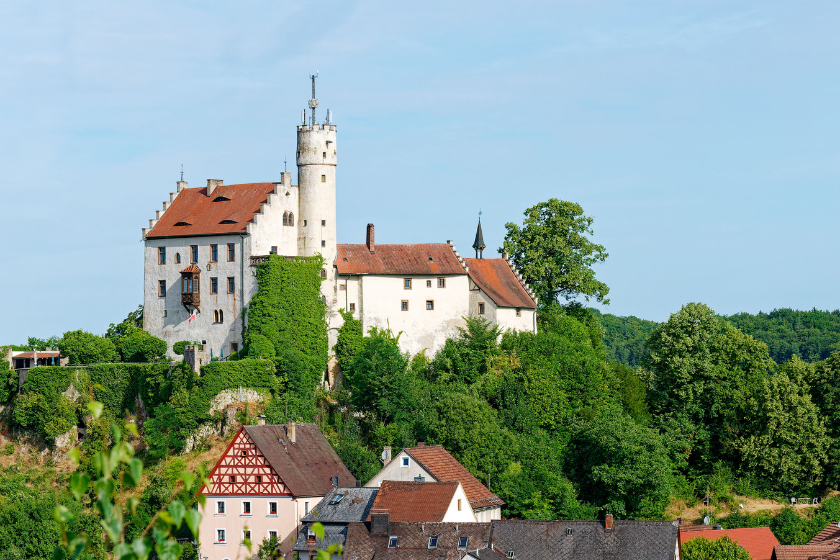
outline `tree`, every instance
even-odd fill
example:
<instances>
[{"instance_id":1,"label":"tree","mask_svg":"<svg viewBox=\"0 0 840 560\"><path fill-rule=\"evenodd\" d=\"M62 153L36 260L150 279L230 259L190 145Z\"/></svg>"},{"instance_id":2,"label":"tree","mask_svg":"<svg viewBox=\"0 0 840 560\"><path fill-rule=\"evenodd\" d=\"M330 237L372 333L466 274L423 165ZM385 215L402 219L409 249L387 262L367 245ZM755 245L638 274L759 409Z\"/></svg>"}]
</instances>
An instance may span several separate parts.
<instances>
[{"instance_id":1,"label":"tree","mask_svg":"<svg viewBox=\"0 0 840 560\"><path fill-rule=\"evenodd\" d=\"M163 340L152 335L141 329L132 326L125 330L125 334L111 339L118 351L121 357L123 362L148 363L161 361L165 358L167 347L167 343Z\"/></svg>"},{"instance_id":2,"label":"tree","mask_svg":"<svg viewBox=\"0 0 840 560\"><path fill-rule=\"evenodd\" d=\"M110 363L118 361L118 355L113 341L108 338L102 337L80 330L65 332L63 337L58 343L58 347L62 356L69 358L69 365L79 365L101 363Z\"/></svg>"},{"instance_id":3,"label":"tree","mask_svg":"<svg viewBox=\"0 0 840 560\"><path fill-rule=\"evenodd\" d=\"M343 325L339 328L337 340L334 349L340 370L343 372L349 369L351 363L354 358L360 351L364 345L364 338L361 320L353 318L353 313L340 311L344 321Z\"/></svg>"},{"instance_id":4,"label":"tree","mask_svg":"<svg viewBox=\"0 0 840 560\"><path fill-rule=\"evenodd\" d=\"M593 219L584 215L581 205L552 198L527 209L524 214L526 218L521 228L513 223L507 223L504 245L499 251L509 254L517 268L535 292L541 304L547 304L561 297L569 301L582 294L588 302L593 297L597 302L609 303L607 296L609 289L606 284L597 280L591 265L605 261L608 256L603 246L595 244L587 237L593 235L592 225Z\"/></svg>"},{"instance_id":5,"label":"tree","mask_svg":"<svg viewBox=\"0 0 840 560\"><path fill-rule=\"evenodd\" d=\"M751 560L750 554L736 542L731 540L728 536L724 536L716 540L712 540L701 537L694 538L682 544L682 556L683 560Z\"/></svg>"},{"instance_id":6,"label":"tree","mask_svg":"<svg viewBox=\"0 0 840 560\"><path fill-rule=\"evenodd\" d=\"M815 364L813 376L811 380L811 393L813 402L819 407L821 415L825 422L831 442L828 454L829 459L826 464L826 481L831 487L836 488L840 485L840 352L836 352L822 362Z\"/></svg>"},{"instance_id":7,"label":"tree","mask_svg":"<svg viewBox=\"0 0 840 560\"><path fill-rule=\"evenodd\" d=\"M123 321L117 324L111 323L108 328L105 335L106 338L114 338L119 336L123 336L132 328L143 329L143 319L144 307L141 303L137 309L129 313Z\"/></svg>"}]
</instances>

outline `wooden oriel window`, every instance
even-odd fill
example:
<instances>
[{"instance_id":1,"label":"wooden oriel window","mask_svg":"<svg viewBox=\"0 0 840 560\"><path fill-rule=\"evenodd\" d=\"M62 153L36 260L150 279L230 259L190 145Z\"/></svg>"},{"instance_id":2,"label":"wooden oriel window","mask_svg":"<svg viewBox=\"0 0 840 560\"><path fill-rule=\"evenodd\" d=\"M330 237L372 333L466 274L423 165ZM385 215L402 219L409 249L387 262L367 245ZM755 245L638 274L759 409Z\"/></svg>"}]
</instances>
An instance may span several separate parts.
<instances>
[{"instance_id":1,"label":"wooden oriel window","mask_svg":"<svg viewBox=\"0 0 840 560\"><path fill-rule=\"evenodd\" d=\"M234 262L235 260L235 244L233 243L229 243L228 245L227 243L228 256L227 258L228 262Z\"/></svg>"},{"instance_id":2,"label":"wooden oriel window","mask_svg":"<svg viewBox=\"0 0 840 560\"><path fill-rule=\"evenodd\" d=\"M181 291L182 305L191 305L198 308L200 301L200 274L197 267L191 266L181 272Z\"/></svg>"},{"instance_id":3,"label":"wooden oriel window","mask_svg":"<svg viewBox=\"0 0 840 560\"><path fill-rule=\"evenodd\" d=\"M190 250L190 261L193 265L194 264L198 262L198 245L191 245Z\"/></svg>"},{"instance_id":4,"label":"wooden oriel window","mask_svg":"<svg viewBox=\"0 0 840 560\"><path fill-rule=\"evenodd\" d=\"M158 250L158 265L162 265L166 263L166 248L164 247L159 247Z\"/></svg>"},{"instance_id":5,"label":"wooden oriel window","mask_svg":"<svg viewBox=\"0 0 840 560\"><path fill-rule=\"evenodd\" d=\"M216 244L211 244L210 247L211 258L210 259L211 262L218 262L218 245Z\"/></svg>"}]
</instances>

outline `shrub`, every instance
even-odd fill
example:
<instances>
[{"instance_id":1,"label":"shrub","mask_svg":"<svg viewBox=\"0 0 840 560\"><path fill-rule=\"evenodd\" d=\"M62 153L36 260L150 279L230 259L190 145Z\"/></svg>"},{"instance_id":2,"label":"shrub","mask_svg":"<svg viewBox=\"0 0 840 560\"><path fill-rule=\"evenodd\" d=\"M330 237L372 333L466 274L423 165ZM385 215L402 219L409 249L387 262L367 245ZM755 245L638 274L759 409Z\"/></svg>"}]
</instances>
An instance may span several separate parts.
<instances>
[{"instance_id":1,"label":"shrub","mask_svg":"<svg viewBox=\"0 0 840 560\"><path fill-rule=\"evenodd\" d=\"M118 355L114 343L109 339L79 330L66 332L58 343L58 347L62 356L67 357L70 365L105 363L118 362Z\"/></svg>"},{"instance_id":2,"label":"shrub","mask_svg":"<svg viewBox=\"0 0 840 560\"><path fill-rule=\"evenodd\" d=\"M683 560L751 560L750 554L734 541L727 536L715 540L708 540L702 537L698 537L690 540L682 544L682 556Z\"/></svg>"},{"instance_id":3,"label":"shrub","mask_svg":"<svg viewBox=\"0 0 840 560\"><path fill-rule=\"evenodd\" d=\"M113 339L120 354L123 362L135 362L144 363L155 362L163 360L165 356L167 348L166 342L140 329L132 328L126 335Z\"/></svg>"},{"instance_id":4,"label":"shrub","mask_svg":"<svg viewBox=\"0 0 840 560\"><path fill-rule=\"evenodd\" d=\"M248 357L253 358L270 360L275 358L276 354L274 344L266 337L257 333L249 333L247 346L248 348Z\"/></svg>"},{"instance_id":5,"label":"shrub","mask_svg":"<svg viewBox=\"0 0 840 560\"><path fill-rule=\"evenodd\" d=\"M197 345L202 350L202 345L196 341L178 341L173 344L173 352L177 355L183 355L185 345Z\"/></svg>"}]
</instances>

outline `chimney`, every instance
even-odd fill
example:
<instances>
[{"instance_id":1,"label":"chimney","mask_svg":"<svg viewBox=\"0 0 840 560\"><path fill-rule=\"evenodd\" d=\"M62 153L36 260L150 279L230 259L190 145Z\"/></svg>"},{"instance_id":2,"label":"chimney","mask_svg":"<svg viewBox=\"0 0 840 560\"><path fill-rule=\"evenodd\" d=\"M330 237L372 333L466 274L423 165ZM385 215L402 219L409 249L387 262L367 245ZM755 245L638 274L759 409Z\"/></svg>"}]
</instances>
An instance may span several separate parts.
<instances>
[{"instance_id":1,"label":"chimney","mask_svg":"<svg viewBox=\"0 0 840 560\"><path fill-rule=\"evenodd\" d=\"M287 435L291 444L296 444L296 425L294 421L290 421L287 427Z\"/></svg>"},{"instance_id":2,"label":"chimney","mask_svg":"<svg viewBox=\"0 0 840 560\"><path fill-rule=\"evenodd\" d=\"M381 508L376 508L371 510L370 518L371 516L370 536L389 536L390 532L389 521L389 513L387 509Z\"/></svg>"},{"instance_id":3,"label":"chimney","mask_svg":"<svg viewBox=\"0 0 840 560\"><path fill-rule=\"evenodd\" d=\"M374 234L374 224L368 222L367 227L366 240L366 244L371 254L375 253Z\"/></svg>"},{"instance_id":4,"label":"chimney","mask_svg":"<svg viewBox=\"0 0 840 560\"><path fill-rule=\"evenodd\" d=\"M677 522L678 520L678 525L681 526L683 525L683 517L678 517Z\"/></svg>"},{"instance_id":5,"label":"chimney","mask_svg":"<svg viewBox=\"0 0 840 560\"><path fill-rule=\"evenodd\" d=\"M211 179L207 179L207 187L206 189L207 193L207 197L211 197L216 188L223 185L223 180Z\"/></svg>"},{"instance_id":6,"label":"chimney","mask_svg":"<svg viewBox=\"0 0 840 560\"><path fill-rule=\"evenodd\" d=\"M385 446L382 454L383 464L386 465L390 463L392 459L391 454L391 447L389 446Z\"/></svg>"},{"instance_id":7,"label":"chimney","mask_svg":"<svg viewBox=\"0 0 840 560\"><path fill-rule=\"evenodd\" d=\"M425 445L425 443L421 441L419 441L416 446L419 447L424 447Z\"/></svg>"},{"instance_id":8,"label":"chimney","mask_svg":"<svg viewBox=\"0 0 840 560\"><path fill-rule=\"evenodd\" d=\"M611 514L606 514L605 519L605 533L611 533L613 528L613 515Z\"/></svg>"},{"instance_id":9,"label":"chimney","mask_svg":"<svg viewBox=\"0 0 840 560\"><path fill-rule=\"evenodd\" d=\"M264 426L265 424L265 416L263 415L259 415L256 420L256 425L260 426Z\"/></svg>"}]
</instances>

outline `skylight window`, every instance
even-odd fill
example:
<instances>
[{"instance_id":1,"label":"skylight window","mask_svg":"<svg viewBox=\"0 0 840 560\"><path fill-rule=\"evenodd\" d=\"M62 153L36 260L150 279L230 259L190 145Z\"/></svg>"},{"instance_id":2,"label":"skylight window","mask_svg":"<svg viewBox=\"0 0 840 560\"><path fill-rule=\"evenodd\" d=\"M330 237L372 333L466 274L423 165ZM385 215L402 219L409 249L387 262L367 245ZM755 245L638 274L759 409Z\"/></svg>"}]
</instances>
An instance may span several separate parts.
<instances>
[{"instance_id":1,"label":"skylight window","mask_svg":"<svg viewBox=\"0 0 840 560\"><path fill-rule=\"evenodd\" d=\"M334 506L337 505L343 500L344 496L343 494L337 494L330 500L329 504Z\"/></svg>"},{"instance_id":2,"label":"skylight window","mask_svg":"<svg viewBox=\"0 0 840 560\"><path fill-rule=\"evenodd\" d=\"M428 549L436 549L438 545L438 536L432 536L430 537L429 538L428 545Z\"/></svg>"},{"instance_id":3,"label":"skylight window","mask_svg":"<svg viewBox=\"0 0 840 560\"><path fill-rule=\"evenodd\" d=\"M468 537L462 536L458 538L458 542L457 549L460 550L466 550L468 542Z\"/></svg>"},{"instance_id":4,"label":"skylight window","mask_svg":"<svg viewBox=\"0 0 840 560\"><path fill-rule=\"evenodd\" d=\"M230 201L230 199L224 196L221 195L217 197L212 201L215 202Z\"/></svg>"},{"instance_id":5,"label":"skylight window","mask_svg":"<svg viewBox=\"0 0 840 560\"><path fill-rule=\"evenodd\" d=\"M178 227L183 226L188 226L192 225L187 222L181 221L180 222L176 222L174 225Z\"/></svg>"},{"instance_id":6,"label":"skylight window","mask_svg":"<svg viewBox=\"0 0 840 560\"><path fill-rule=\"evenodd\" d=\"M397 548L398 536L390 536L389 539L388 544L388 548Z\"/></svg>"},{"instance_id":7,"label":"skylight window","mask_svg":"<svg viewBox=\"0 0 840 560\"><path fill-rule=\"evenodd\" d=\"M222 224L235 224L238 222L231 220L223 220L219 223Z\"/></svg>"}]
</instances>

